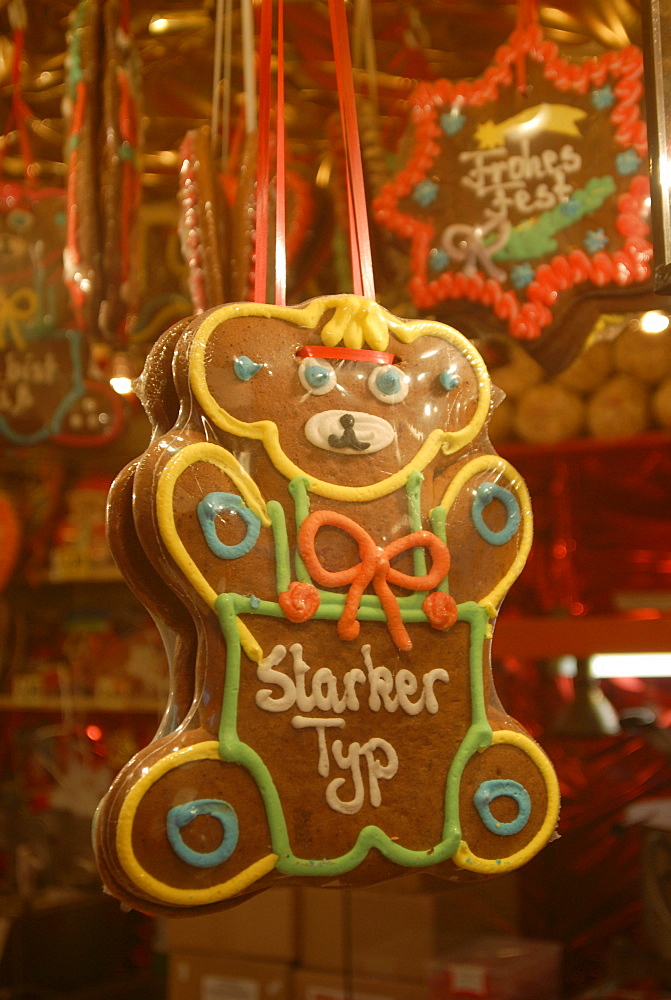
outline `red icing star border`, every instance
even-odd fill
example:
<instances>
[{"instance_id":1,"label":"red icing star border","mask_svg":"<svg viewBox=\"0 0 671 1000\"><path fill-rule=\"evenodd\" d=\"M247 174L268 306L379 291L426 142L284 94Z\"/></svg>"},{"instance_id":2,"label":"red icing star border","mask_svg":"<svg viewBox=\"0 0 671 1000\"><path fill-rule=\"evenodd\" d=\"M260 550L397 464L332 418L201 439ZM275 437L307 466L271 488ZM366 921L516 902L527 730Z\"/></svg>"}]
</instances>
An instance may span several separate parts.
<instances>
[{"instance_id":1,"label":"red icing star border","mask_svg":"<svg viewBox=\"0 0 671 1000\"><path fill-rule=\"evenodd\" d=\"M589 281L597 291L612 283L618 289L645 282L651 277L652 244L648 241L649 226L645 218L649 202L649 181L646 173L633 176L627 191L618 196L615 228L622 238L622 246L610 254L601 249L591 255L578 248L555 256L547 263L540 264L522 297L479 269L475 274L447 270L432 279L429 275L429 256L436 243L437 226L400 210L399 202L427 177L441 151L437 139L444 136L438 121L441 111L459 102L462 109L479 107L498 99L500 88L514 85L516 67L524 56L543 65L543 75L558 91L585 94L590 87L601 87L611 78L615 100L609 113L621 153L631 149L645 163L647 159L647 132L641 113L643 62L641 50L634 46L574 64L561 57L556 44L544 38L541 28L536 25L513 33L507 43L498 49L493 62L479 79L454 82L445 79L419 85L410 99L415 138L412 154L406 166L383 189L373 203L376 221L397 235L410 241L410 292L417 308L429 309L446 300L466 299L489 307L514 338L521 340L536 340L555 318L551 310L560 294Z\"/></svg>"}]
</instances>

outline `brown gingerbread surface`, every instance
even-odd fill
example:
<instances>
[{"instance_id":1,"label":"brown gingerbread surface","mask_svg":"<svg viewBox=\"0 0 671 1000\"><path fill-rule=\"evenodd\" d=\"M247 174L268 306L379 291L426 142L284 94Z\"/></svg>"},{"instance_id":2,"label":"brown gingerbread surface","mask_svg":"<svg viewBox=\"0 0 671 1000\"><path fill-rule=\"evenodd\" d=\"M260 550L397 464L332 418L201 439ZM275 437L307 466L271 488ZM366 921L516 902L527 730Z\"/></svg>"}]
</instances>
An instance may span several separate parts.
<instances>
[{"instance_id":1,"label":"brown gingerbread surface","mask_svg":"<svg viewBox=\"0 0 671 1000\"><path fill-rule=\"evenodd\" d=\"M442 875L507 871L530 859L554 834L558 805L557 782L543 752L501 706L492 685L489 650L499 603L524 564L532 536L527 488L513 468L492 451L486 431L491 405L489 378L479 353L456 330L431 321L401 321L367 299L344 295L324 297L293 308L241 302L216 308L173 330L151 354L145 374L148 412L158 414L156 432L146 453L123 473L112 492L110 542L137 595L182 639L182 654L174 660L173 724L123 770L99 810L95 842L106 888L134 906L150 912L192 912L227 905L280 879L326 886L369 884L420 868Z\"/></svg>"}]
</instances>

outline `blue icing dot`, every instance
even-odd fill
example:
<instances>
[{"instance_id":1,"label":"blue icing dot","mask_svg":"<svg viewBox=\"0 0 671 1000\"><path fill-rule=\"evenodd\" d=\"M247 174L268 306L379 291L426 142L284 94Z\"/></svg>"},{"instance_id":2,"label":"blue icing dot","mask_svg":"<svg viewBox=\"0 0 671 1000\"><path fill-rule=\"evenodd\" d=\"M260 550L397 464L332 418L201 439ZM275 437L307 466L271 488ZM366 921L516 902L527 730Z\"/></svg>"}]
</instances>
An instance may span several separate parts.
<instances>
[{"instance_id":1,"label":"blue icing dot","mask_svg":"<svg viewBox=\"0 0 671 1000\"><path fill-rule=\"evenodd\" d=\"M522 289L526 287L533 281L535 273L533 266L527 262L514 265L510 273L510 281L516 289Z\"/></svg>"},{"instance_id":2,"label":"blue icing dot","mask_svg":"<svg viewBox=\"0 0 671 1000\"><path fill-rule=\"evenodd\" d=\"M444 249L440 248L434 248L429 252L428 264L430 269L435 273L440 273L446 269L450 262L450 257Z\"/></svg>"},{"instance_id":3,"label":"blue icing dot","mask_svg":"<svg viewBox=\"0 0 671 1000\"><path fill-rule=\"evenodd\" d=\"M438 195L439 185L428 179L421 182L415 186L412 193L412 199L422 207L427 207L434 203Z\"/></svg>"},{"instance_id":4,"label":"blue icing dot","mask_svg":"<svg viewBox=\"0 0 671 1000\"><path fill-rule=\"evenodd\" d=\"M248 381L256 375L263 366L254 362L247 356L242 355L235 358L233 364L235 376L242 381Z\"/></svg>"},{"instance_id":5,"label":"blue icing dot","mask_svg":"<svg viewBox=\"0 0 671 1000\"><path fill-rule=\"evenodd\" d=\"M633 149L629 149L618 154L615 158L615 165L619 174L623 176L628 176L637 173L643 161Z\"/></svg>"},{"instance_id":6,"label":"blue icing dot","mask_svg":"<svg viewBox=\"0 0 671 1000\"><path fill-rule=\"evenodd\" d=\"M172 807L168 812L166 818L166 831L168 839L174 851L181 860L193 867L200 868L211 868L229 859L237 847L239 835L238 819L234 809L225 801L214 799L200 799ZM198 817L206 814L219 821L223 834L221 842L217 848L209 852L198 852L183 841L181 830Z\"/></svg>"},{"instance_id":7,"label":"blue icing dot","mask_svg":"<svg viewBox=\"0 0 671 1000\"><path fill-rule=\"evenodd\" d=\"M495 483L486 482L481 484L477 487L475 497L472 504L471 513L475 528L482 539L492 545L499 546L504 544L512 539L519 528L521 517L519 504L515 496L507 489ZM484 509L496 498L505 506L507 518L505 525L500 530L495 531L488 527L483 518Z\"/></svg>"},{"instance_id":8,"label":"blue icing dot","mask_svg":"<svg viewBox=\"0 0 671 1000\"><path fill-rule=\"evenodd\" d=\"M587 231L583 240L583 244L588 253L593 254L603 250L609 242L609 238L601 226L599 229Z\"/></svg>"},{"instance_id":9,"label":"blue icing dot","mask_svg":"<svg viewBox=\"0 0 671 1000\"><path fill-rule=\"evenodd\" d=\"M446 135L456 135L463 127L467 120L465 115L460 112L451 111L441 114L439 119L440 127Z\"/></svg>"},{"instance_id":10,"label":"blue icing dot","mask_svg":"<svg viewBox=\"0 0 671 1000\"><path fill-rule=\"evenodd\" d=\"M327 384L332 374L332 369L315 364L307 366L304 371L304 377L309 386L316 389L321 388Z\"/></svg>"},{"instance_id":11,"label":"blue icing dot","mask_svg":"<svg viewBox=\"0 0 671 1000\"><path fill-rule=\"evenodd\" d=\"M260 606L260 599L254 595L250 595L249 602L251 608L256 609Z\"/></svg>"},{"instance_id":12,"label":"blue icing dot","mask_svg":"<svg viewBox=\"0 0 671 1000\"><path fill-rule=\"evenodd\" d=\"M200 501L197 508L198 519L206 542L211 552L219 558L229 560L239 558L249 553L256 543L260 533L261 522L257 515L247 507L238 495L221 492L212 492ZM246 533L242 540L232 546L221 542L216 531L216 517L224 511L230 511L241 517L246 526Z\"/></svg>"},{"instance_id":13,"label":"blue icing dot","mask_svg":"<svg viewBox=\"0 0 671 1000\"><path fill-rule=\"evenodd\" d=\"M601 87L593 89L590 94L590 99L593 106L598 110L604 110L609 108L615 103L615 95L610 85L605 85Z\"/></svg>"},{"instance_id":14,"label":"blue icing dot","mask_svg":"<svg viewBox=\"0 0 671 1000\"><path fill-rule=\"evenodd\" d=\"M441 371L439 378L440 384L445 391L449 391L457 387L460 383L460 378L456 373L448 369Z\"/></svg>"},{"instance_id":15,"label":"blue icing dot","mask_svg":"<svg viewBox=\"0 0 671 1000\"><path fill-rule=\"evenodd\" d=\"M561 213L571 218L575 217L580 211L580 204L575 198L570 198L560 206Z\"/></svg>"},{"instance_id":16,"label":"blue icing dot","mask_svg":"<svg viewBox=\"0 0 671 1000\"><path fill-rule=\"evenodd\" d=\"M378 389L385 395L391 396L400 391L401 385L401 380L399 374L392 369L388 369L377 376L375 383Z\"/></svg>"},{"instance_id":17,"label":"blue icing dot","mask_svg":"<svg viewBox=\"0 0 671 1000\"><path fill-rule=\"evenodd\" d=\"M512 835L521 831L527 824L531 811L531 800L528 792L520 783L507 779L495 779L482 782L474 795L473 801L485 827L492 833L504 836ZM491 811L491 802L500 797L510 797L516 802L518 809L518 815L512 820L505 823L495 819Z\"/></svg>"}]
</instances>

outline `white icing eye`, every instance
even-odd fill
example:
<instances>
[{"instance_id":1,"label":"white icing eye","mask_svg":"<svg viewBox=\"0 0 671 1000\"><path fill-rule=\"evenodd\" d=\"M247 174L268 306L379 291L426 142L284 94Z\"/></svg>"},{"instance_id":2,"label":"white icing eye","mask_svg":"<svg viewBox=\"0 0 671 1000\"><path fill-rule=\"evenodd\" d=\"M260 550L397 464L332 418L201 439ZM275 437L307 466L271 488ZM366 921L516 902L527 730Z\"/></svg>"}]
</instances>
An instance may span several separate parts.
<instances>
[{"instance_id":1,"label":"white icing eye","mask_svg":"<svg viewBox=\"0 0 671 1000\"><path fill-rule=\"evenodd\" d=\"M390 404L399 402L406 398L409 388L409 377L394 366L384 365L375 367L369 378L369 387L372 393L378 400Z\"/></svg>"},{"instance_id":2,"label":"white icing eye","mask_svg":"<svg viewBox=\"0 0 671 1000\"><path fill-rule=\"evenodd\" d=\"M298 371L300 381L302 386L313 395L324 395L333 389L336 384L336 374L331 364L322 358L312 358L308 357L301 360Z\"/></svg>"}]
</instances>

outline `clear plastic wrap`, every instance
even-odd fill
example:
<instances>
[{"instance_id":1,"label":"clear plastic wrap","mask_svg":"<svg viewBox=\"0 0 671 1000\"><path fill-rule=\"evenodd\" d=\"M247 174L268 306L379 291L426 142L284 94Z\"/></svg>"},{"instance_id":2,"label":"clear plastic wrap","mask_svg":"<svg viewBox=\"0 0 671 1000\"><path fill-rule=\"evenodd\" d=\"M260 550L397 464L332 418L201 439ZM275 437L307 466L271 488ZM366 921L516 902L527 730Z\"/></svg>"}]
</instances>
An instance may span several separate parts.
<instances>
[{"instance_id":1,"label":"clear plastic wrap","mask_svg":"<svg viewBox=\"0 0 671 1000\"><path fill-rule=\"evenodd\" d=\"M331 886L368 884L419 868L452 878L461 870L495 874L523 864L553 836L558 810L557 782L542 751L503 710L493 689L488 658L492 629L501 600L524 564L532 533L529 499L522 479L490 446L486 433L492 402L487 368L471 343L450 327L427 320L404 322L366 298L337 294L290 308L244 302L218 307L167 333L150 356L138 390L157 428L150 447L119 479L110 496L110 542L128 579L153 613L180 636L180 653L173 661L173 698L158 737L123 770L99 810L94 839L106 887L133 906L155 913L226 905L281 878Z\"/></svg>"}]
</instances>

